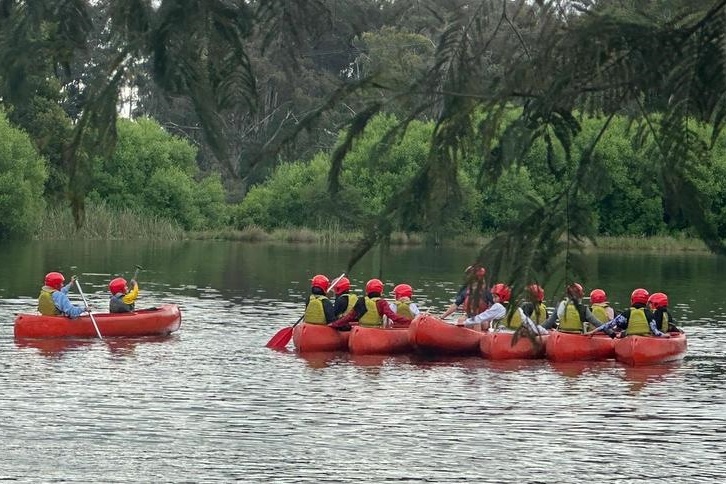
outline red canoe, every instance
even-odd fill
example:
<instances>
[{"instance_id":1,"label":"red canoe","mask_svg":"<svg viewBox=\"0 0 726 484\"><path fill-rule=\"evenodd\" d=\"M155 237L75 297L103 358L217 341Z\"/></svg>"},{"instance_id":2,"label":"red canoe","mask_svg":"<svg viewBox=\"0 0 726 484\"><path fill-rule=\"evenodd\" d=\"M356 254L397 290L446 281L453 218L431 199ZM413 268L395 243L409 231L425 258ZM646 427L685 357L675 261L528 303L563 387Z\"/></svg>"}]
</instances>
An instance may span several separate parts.
<instances>
[{"instance_id":1,"label":"red canoe","mask_svg":"<svg viewBox=\"0 0 726 484\"><path fill-rule=\"evenodd\" d=\"M480 354L480 341L484 333L446 322L434 316L426 314L421 314L412 321L409 327L409 338L411 343L416 350L428 353L463 355Z\"/></svg>"},{"instance_id":2,"label":"red canoe","mask_svg":"<svg viewBox=\"0 0 726 484\"><path fill-rule=\"evenodd\" d=\"M93 313L99 331L103 337L131 337L169 334L179 329L181 324L181 314L178 306L174 304L166 304L154 308L125 313ZM82 316L76 319L71 319L64 316L46 316L38 314L18 314L14 323L14 334L16 338L96 338L97 334L90 316Z\"/></svg>"},{"instance_id":3,"label":"red canoe","mask_svg":"<svg viewBox=\"0 0 726 484\"><path fill-rule=\"evenodd\" d=\"M623 363L634 366L658 364L683 359L687 350L687 339L685 333L670 333L671 338L663 338L652 336L627 336L621 339L616 339L614 347L616 359Z\"/></svg>"},{"instance_id":4,"label":"red canoe","mask_svg":"<svg viewBox=\"0 0 726 484\"><path fill-rule=\"evenodd\" d=\"M545 355L545 345L549 335L547 334L538 336L535 345L532 340L525 336L520 336L515 345L512 347L512 340L515 332L491 332L484 334L480 341L480 350L483 357L494 360L519 359L530 359L543 358Z\"/></svg>"},{"instance_id":5,"label":"red canoe","mask_svg":"<svg viewBox=\"0 0 726 484\"><path fill-rule=\"evenodd\" d=\"M546 355L549 360L562 362L569 361L602 360L615 357L614 346L614 340L604 334L585 335L578 333L570 333L555 331L551 331L546 343Z\"/></svg>"},{"instance_id":6,"label":"red canoe","mask_svg":"<svg viewBox=\"0 0 726 484\"><path fill-rule=\"evenodd\" d=\"M411 351L412 347L409 341L409 333L408 328L374 328L368 327L356 326L351 330L348 342L348 347L351 353L358 354L397 354Z\"/></svg>"},{"instance_id":7,"label":"red canoe","mask_svg":"<svg viewBox=\"0 0 726 484\"><path fill-rule=\"evenodd\" d=\"M339 331L326 325L302 323L295 326L293 333L293 342L296 348L300 352L320 352L343 351L348 349L348 339L351 331Z\"/></svg>"}]
</instances>

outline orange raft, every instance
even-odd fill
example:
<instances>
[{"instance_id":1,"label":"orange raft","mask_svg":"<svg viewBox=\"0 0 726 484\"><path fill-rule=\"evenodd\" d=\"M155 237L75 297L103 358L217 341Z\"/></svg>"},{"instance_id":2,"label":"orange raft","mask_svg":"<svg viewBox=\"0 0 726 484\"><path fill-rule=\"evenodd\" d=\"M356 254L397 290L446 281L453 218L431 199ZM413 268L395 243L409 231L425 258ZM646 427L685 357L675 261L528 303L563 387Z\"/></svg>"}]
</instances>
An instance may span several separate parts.
<instances>
[{"instance_id":1,"label":"orange raft","mask_svg":"<svg viewBox=\"0 0 726 484\"><path fill-rule=\"evenodd\" d=\"M483 357L494 360L519 359L530 359L543 358L545 355L545 345L549 335L547 334L536 336L536 342L525 336L521 335L513 346L512 343L514 332L490 332L483 335L480 341L480 350Z\"/></svg>"},{"instance_id":2,"label":"orange raft","mask_svg":"<svg viewBox=\"0 0 726 484\"><path fill-rule=\"evenodd\" d=\"M125 313L93 313L96 322L100 333L103 337L132 337L168 334L178 330L181 324L181 313L179 307L174 304L165 304L158 307ZM16 317L14 324L14 334L16 338L96 338L97 334L90 316L82 316L76 319L71 319L64 316L46 316L38 314L21 314Z\"/></svg>"},{"instance_id":3,"label":"orange raft","mask_svg":"<svg viewBox=\"0 0 726 484\"><path fill-rule=\"evenodd\" d=\"M616 340L614 346L615 356L617 360L623 363L634 366L649 365L669 362L683 359L687 350L687 339L685 333L670 333L670 338L666 338L651 336L627 336L621 339Z\"/></svg>"},{"instance_id":4,"label":"orange raft","mask_svg":"<svg viewBox=\"0 0 726 484\"><path fill-rule=\"evenodd\" d=\"M301 323L295 326L293 332L293 341L294 345L299 352L320 352L343 351L348 350L348 339L351 331L339 331L326 325L318 324Z\"/></svg>"},{"instance_id":5,"label":"orange raft","mask_svg":"<svg viewBox=\"0 0 726 484\"><path fill-rule=\"evenodd\" d=\"M614 346L614 340L604 334L585 335L578 333L570 333L555 331L551 331L545 346L546 350L546 355L549 360L561 362L572 361L597 360L603 360L615 357Z\"/></svg>"},{"instance_id":6,"label":"orange raft","mask_svg":"<svg viewBox=\"0 0 726 484\"><path fill-rule=\"evenodd\" d=\"M405 353L411 351L412 347L409 340L409 332L408 328L383 328L355 326L350 332L348 343L348 347L351 353L358 354L396 354Z\"/></svg>"},{"instance_id":7,"label":"orange raft","mask_svg":"<svg viewBox=\"0 0 726 484\"><path fill-rule=\"evenodd\" d=\"M480 343L483 333L449 323L431 315L421 314L412 321L409 327L409 338L412 345L416 350L427 353L458 355L474 355L480 353Z\"/></svg>"}]
</instances>

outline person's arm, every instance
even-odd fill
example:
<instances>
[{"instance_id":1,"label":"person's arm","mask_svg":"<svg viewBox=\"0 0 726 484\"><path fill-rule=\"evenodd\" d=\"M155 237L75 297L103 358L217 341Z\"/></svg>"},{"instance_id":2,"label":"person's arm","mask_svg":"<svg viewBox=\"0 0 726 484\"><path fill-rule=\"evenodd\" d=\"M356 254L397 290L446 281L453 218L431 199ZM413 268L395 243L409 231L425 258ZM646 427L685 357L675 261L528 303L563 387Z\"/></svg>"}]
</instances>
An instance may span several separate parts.
<instances>
[{"instance_id":1,"label":"person's arm","mask_svg":"<svg viewBox=\"0 0 726 484\"><path fill-rule=\"evenodd\" d=\"M620 314L612 320L598 326L594 330L584 333L588 335L594 334L598 332L604 332L608 333L611 337L615 337L614 336L613 330L623 330L627 328L628 324L627 318L624 314Z\"/></svg>"},{"instance_id":2,"label":"person's arm","mask_svg":"<svg viewBox=\"0 0 726 484\"><path fill-rule=\"evenodd\" d=\"M61 287L60 291L64 293L64 294L68 294L69 291L72 286L75 285L75 282L77 278L75 275L72 275L69 283L62 287Z\"/></svg>"},{"instance_id":3,"label":"person's arm","mask_svg":"<svg viewBox=\"0 0 726 484\"><path fill-rule=\"evenodd\" d=\"M132 279L131 281L132 285L132 289L125 295L122 298L123 303L129 305L134 304L139 294L139 289L138 285L136 281Z\"/></svg>"},{"instance_id":4,"label":"person's arm","mask_svg":"<svg viewBox=\"0 0 726 484\"><path fill-rule=\"evenodd\" d=\"M411 312L414 316L416 316L420 314L420 311L418 307L415 303L410 303L409 307Z\"/></svg>"},{"instance_id":5,"label":"person's arm","mask_svg":"<svg viewBox=\"0 0 726 484\"><path fill-rule=\"evenodd\" d=\"M335 315L342 314L348 306L348 295L344 294L336 298L334 304L334 311Z\"/></svg>"},{"instance_id":6,"label":"person's arm","mask_svg":"<svg viewBox=\"0 0 726 484\"><path fill-rule=\"evenodd\" d=\"M542 326L546 329L550 330L550 329L554 328L561 314L564 314L564 301L560 302L557 308L547 319Z\"/></svg>"},{"instance_id":7,"label":"person's arm","mask_svg":"<svg viewBox=\"0 0 726 484\"><path fill-rule=\"evenodd\" d=\"M72 319L76 319L87 310L76 306L72 304L67 296L61 291L57 291L53 293L53 300L56 306L61 313L66 316Z\"/></svg>"},{"instance_id":8,"label":"person's arm","mask_svg":"<svg viewBox=\"0 0 726 484\"><path fill-rule=\"evenodd\" d=\"M506 314L506 309L503 305L499 303L495 303L495 304L483 312L479 314L472 318L468 318L457 325L469 326L484 322L503 318Z\"/></svg>"},{"instance_id":9,"label":"person's arm","mask_svg":"<svg viewBox=\"0 0 726 484\"><path fill-rule=\"evenodd\" d=\"M334 310L332 302L328 299L323 299L322 301L323 309L326 321L328 324L336 320L336 316Z\"/></svg>"},{"instance_id":10,"label":"person's arm","mask_svg":"<svg viewBox=\"0 0 726 484\"><path fill-rule=\"evenodd\" d=\"M391 310L388 301L382 298L381 298L376 301L376 304L379 314L387 316L392 322L399 324L408 324L412 320L404 316L398 314Z\"/></svg>"},{"instance_id":11,"label":"person's arm","mask_svg":"<svg viewBox=\"0 0 726 484\"><path fill-rule=\"evenodd\" d=\"M648 321L649 328L651 332L654 336L661 337L665 337L669 338L671 335L664 333L660 331L658 323L656 322L654 314L650 310L646 309L645 311L645 315Z\"/></svg>"},{"instance_id":12,"label":"person's arm","mask_svg":"<svg viewBox=\"0 0 726 484\"><path fill-rule=\"evenodd\" d=\"M444 319L455 312L459 306L461 306L466 298L467 286L462 286L456 296L454 301L448 308L440 317L440 319Z\"/></svg>"},{"instance_id":13,"label":"person's arm","mask_svg":"<svg viewBox=\"0 0 726 484\"><path fill-rule=\"evenodd\" d=\"M340 318L330 323L329 322L329 326L336 328L345 327L351 322L356 321L367 311L364 298L360 297L357 301L353 308L349 312L345 314Z\"/></svg>"}]
</instances>

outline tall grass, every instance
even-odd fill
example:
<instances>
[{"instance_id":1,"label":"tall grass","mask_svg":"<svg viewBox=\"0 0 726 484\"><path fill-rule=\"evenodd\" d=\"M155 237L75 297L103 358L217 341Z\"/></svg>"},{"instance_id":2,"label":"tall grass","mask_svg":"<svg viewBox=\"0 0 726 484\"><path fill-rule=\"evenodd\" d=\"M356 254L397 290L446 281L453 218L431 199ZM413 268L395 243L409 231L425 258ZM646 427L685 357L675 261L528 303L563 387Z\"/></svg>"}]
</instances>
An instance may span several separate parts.
<instances>
[{"instance_id":1,"label":"tall grass","mask_svg":"<svg viewBox=\"0 0 726 484\"><path fill-rule=\"evenodd\" d=\"M153 240L157 239L172 240L180 240L185 238L185 231L176 223L154 216L129 210L117 210L109 208L106 204L87 204L83 226L76 230L75 223L70 209L67 205L50 207L34 234L34 238L40 240L64 240L75 239L98 240L127 240L136 239Z\"/></svg>"}]
</instances>

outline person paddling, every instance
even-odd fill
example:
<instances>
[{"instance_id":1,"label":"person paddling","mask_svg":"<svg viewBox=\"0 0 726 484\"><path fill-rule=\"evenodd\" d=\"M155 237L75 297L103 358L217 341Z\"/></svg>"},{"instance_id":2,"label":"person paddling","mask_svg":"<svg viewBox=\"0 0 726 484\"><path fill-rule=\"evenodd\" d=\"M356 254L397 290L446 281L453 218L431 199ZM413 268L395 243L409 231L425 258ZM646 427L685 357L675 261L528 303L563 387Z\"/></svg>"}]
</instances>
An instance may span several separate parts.
<instances>
[{"instance_id":1,"label":"person paddling","mask_svg":"<svg viewBox=\"0 0 726 484\"><path fill-rule=\"evenodd\" d=\"M120 313L131 312L135 310L135 303L139 295L139 287L137 282L135 279L131 279L131 291L125 278L118 277L111 280L108 287L111 294L109 302L109 313Z\"/></svg>"},{"instance_id":2,"label":"person paddling","mask_svg":"<svg viewBox=\"0 0 726 484\"><path fill-rule=\"evenodd\" d=\"M311 292L308 298L303 319L305 323L322 325L327 324L335 320L335 317L333 304L326 295L328 291L330 282L327 276L318 274L311 279Z\"/></svg>"},{"instance_id":3,"label":"person paddling","mask_svg":"<svg viewBox=\"0 0 726 484\"><path fill-rule=\"evenodd\" d=\"M567 286L564 299L560 302L556 310L547 320L542 326L546 329L553 329L557 324L557 330L562 332L575 333L583 333L587 331L587 324L589 323L596 327L602 323L592 314L589 308L581 303L585 291L580 283L573 283Z\"/></svg>"},{"instance_id":4,"label":"person paddling","mask_svg":"<svg viewBox=\"0 0 726 484\"><path fill-rule=\"evenodd\" d=\"M675 325L673 318L668 309L668 297L665 293L659 292L650 295L648 299L648 307L652 310L656 326L664 333L677 332L682 333L683 331L677 327Z\"/></svg>"},{"instance_id":5,"label":"person paddling","mask_svg":"<svg viewBox=\"0 0 726 484\"><path fill-rule=\"evenodd\" d=\"M597 327L596 329L586 334L594 334L601 331L606 332L612 337L615 337L614 330L622 330L621 337L628 335L653 335L659 337L669 338L670 335L659 330L651 310L646 307L648 301L649 295L648 291L642 288L637 288L631 294L631 307L610 321Z\"/></svg>"},{"instance_id":6,"label":"person paddling","mask_svg":"<svg viewBox=\"0 0 726 484\"><path fill-rule=\"evenodd\" d=\"M348 327L351 322L358 321L360 326L371 327L383 327L383 316L386 316L389 320L393 322L392 327L399 328L403 328L408 327L412 319L395 313L391 308L388 301L381 297L384 287L383 282L378 279L372 279L367 282L365 289L367 295L363 298L359 298L353 308L343 316L330 324L330 326L339 329Z\"/></svg>"},{"instance_id":7,"label":"person paddling","mask_svg":"<svg viewBox=\"0 0 726 484\"><path fill-rule=\"evenodd\" d=\"M76 276L72 276L68 285L63 285L65 279L62 273L58 272L49 272L44 279L44 284L38 298L38 311L43 315L49 316L58 315L62 315L75 320L87 310L72 304L67 295L71 287L76 281Z\"/></svg>"}]
</instances>

